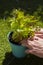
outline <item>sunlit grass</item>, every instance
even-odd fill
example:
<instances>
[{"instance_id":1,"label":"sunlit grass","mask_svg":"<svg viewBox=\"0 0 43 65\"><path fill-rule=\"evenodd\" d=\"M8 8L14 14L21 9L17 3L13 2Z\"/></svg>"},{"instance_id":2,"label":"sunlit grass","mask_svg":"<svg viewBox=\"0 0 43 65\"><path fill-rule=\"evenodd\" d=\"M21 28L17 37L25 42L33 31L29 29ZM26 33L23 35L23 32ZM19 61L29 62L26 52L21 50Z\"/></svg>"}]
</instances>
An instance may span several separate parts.
<instances>
[{"instance_id":1,"label":"sunlit grass","mask_svg":"<svg viewBox=\"0 0 43 65\"><path fill-rule=\"evenodd\" d=\"M0 65L1 65L3 61L5 58L5 54L6 52L10 52L11 50L10 46L7 40L7 35L10 30L10 27L8 25L6 21L0 19Z\"/></svg>"}]
</instances>

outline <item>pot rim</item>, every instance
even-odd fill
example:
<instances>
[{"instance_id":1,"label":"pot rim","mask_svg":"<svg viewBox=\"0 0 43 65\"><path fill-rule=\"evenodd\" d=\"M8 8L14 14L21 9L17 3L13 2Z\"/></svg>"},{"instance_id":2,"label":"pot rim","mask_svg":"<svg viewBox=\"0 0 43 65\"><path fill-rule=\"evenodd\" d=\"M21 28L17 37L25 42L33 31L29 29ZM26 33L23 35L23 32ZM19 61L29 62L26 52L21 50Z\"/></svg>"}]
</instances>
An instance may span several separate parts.
<instances>
[{"instance_id":1,"label":"pot rim","mask_svg":"<svg viewBox=\"0 0 43 65\"><path fill-rule=\"evenodd\" d=\"M12 38L12 36L13 32L11 32L13 31L9 32L8 37L9 42L16 45L20 46L22 45L18 43L13 41Z\"/></svg>"}]
</instances>

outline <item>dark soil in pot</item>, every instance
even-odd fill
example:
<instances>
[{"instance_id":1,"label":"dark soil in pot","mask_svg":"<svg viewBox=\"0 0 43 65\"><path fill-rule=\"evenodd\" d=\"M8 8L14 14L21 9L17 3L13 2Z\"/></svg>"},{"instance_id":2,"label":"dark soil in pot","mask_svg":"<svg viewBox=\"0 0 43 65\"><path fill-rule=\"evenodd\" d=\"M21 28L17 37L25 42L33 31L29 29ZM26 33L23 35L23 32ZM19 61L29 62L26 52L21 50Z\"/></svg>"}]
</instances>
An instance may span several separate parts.
<instances>
[{"instance_id":1,"label":"dark soil in pot","mask_svg":"<svg viewBox=\"0 0 43 65\"><path fill-rule=\"evenodd\" d=\"M13 32L10 32L9 39L9 41L13 44L18 45L22 45L20 43L16 42L12 39L12 36Z\"/></svg>"}]
</instances>

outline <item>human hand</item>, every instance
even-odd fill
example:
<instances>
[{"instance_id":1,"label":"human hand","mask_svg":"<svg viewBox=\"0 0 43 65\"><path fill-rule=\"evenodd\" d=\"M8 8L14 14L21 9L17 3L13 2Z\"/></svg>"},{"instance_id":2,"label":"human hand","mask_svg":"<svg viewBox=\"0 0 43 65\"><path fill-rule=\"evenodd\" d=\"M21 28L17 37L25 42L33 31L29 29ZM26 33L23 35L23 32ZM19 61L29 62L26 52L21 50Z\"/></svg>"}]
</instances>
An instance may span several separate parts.
<instances>
[{"instance_id":1,"label":"human hand","mask_svg":"<svg viewBox=\"0 0 43 65\"><path fill-rule=\"evenodd\" d=\"M37 56L41 58L43 58L43 29L40 31L35 33L34 39L32 40L33 41L29 40L29 38L26 40L21 41L24 43L24 44L28 49L27 48L26 53L28 53L29 55L29 53Z\"/></svg>"},{"instance_id":2,"label":"human hand","mask_svg":"<svg viewBox=\"0 0 43 65\"><path fill-rule=\"evenodd\" d=\"M30 48L26 50L26 54L27 53L33 54L41 58L43 58L43 39L37 38L39 40L32 40L34 41L28 40L28 42L26 46L26 47Z\"/></svg>"}]
</instances>

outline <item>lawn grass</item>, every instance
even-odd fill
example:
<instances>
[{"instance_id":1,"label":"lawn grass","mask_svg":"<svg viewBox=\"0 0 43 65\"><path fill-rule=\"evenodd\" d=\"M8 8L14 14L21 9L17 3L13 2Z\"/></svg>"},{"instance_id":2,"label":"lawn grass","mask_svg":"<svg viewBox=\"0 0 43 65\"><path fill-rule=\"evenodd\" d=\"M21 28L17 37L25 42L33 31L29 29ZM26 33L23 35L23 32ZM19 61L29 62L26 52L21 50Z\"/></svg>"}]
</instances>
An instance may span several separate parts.
<instances>
[{"instance_id":1,"label":"lawn grass","mask_svg":"<svg viewBox=\"0 0 43 65\"><path fill-rule=\"evenodd\" d=\"M10 46L8 43L7 39L7 35L10 30L10 28L7 23L7 22L2 19L0 19L0 65L1 65L3 61L5 58L5 54L6 52L10 52L11 51Z\"/></svg>"}]
</instances>

